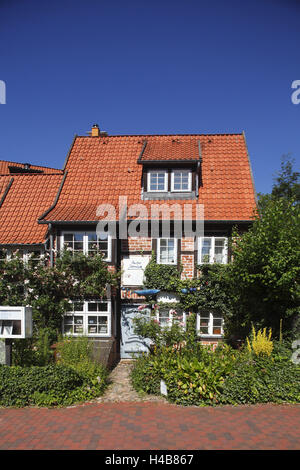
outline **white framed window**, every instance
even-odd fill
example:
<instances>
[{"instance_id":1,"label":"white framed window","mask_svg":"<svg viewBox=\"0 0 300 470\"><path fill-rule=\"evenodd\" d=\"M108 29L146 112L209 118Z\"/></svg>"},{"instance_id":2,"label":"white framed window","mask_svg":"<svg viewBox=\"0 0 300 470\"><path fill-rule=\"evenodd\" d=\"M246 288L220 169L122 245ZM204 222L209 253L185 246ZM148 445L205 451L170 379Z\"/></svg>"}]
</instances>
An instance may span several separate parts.
<instances>
[{"instance_id":1,"label":"white framed window","mask_svg":"<svg viewBox=\"0 0 300 470\"><path fill-rule=\"evenodd\" d=\"M147 191L150 192L166 192L168 189L168 175L167 171L163 170L152 170L147 173Z\"/></svg>"},{"instance_id":2,"label":"white framed window","mask_svg":"<svg viewBox=\"0 0 300 470\"><path fill-rule=\"evenodd\" d=\"M157 263L160 264L171 264L176 265L177 263L177 239L173 238L159 238L161 239L157 239Z\"/></svg>"},{"instance_id":3,"label":"white framed window","mask_svg":"<svg viewBox=\"0 0 300 470\"><path fill-rule=\"evenodd\" d=\"M111 300L86 300L84 301L72 301L70 304L70 311L63 315L63 334L75 336L83 335L88 336L96 336L107 337L111 336Z\"/></svg>"},{"instance_id":4,"label":"white framed window","mask_svg":"<svg viewBox=\"0 0 300 470\"><path fill-rule=\"evenodd\" d=\"M200 237L198 240L198 264L209 263L217 263L226 264L227 262L228 251L227 248L228 243L226 237Z\"/></svg>"},{"instance_id":5,"label":"white framed window","mask_svg":"<svg viewBox=\"0 0 300 470\"><path fill-rule=\"evenodd\" d=\"M173 324L174 320L178 320L178 321L184 329L186 325L186 313L181 311L175 310L176 313L174 313L174 309L161 306L158 310L156 314L156 320L159 322L160 326L165 327L171 326Z\"/></svg>"},{"instance_id":6,"label":"white framed window","mask_svg":"<svg viewBox=\"0 0 300 470\"><path fill-rule=\"evenodd\" d=\"M95 231L88 231L84 232L80 231L65 231L61 236L61 249L69 250L75 253L77 252L92 256L97 253L103 253L105 261L111 261L111 250L112 240L110 235L106 232L99 234Z\"/></svg>"},{"instance_id":7,"label":"white framed window","mask_svg":"<svg viewBox=\"0 0 300 470\"><path fill-rule=\"evenodd\" d=\"M200 336L207 336L222 337L224 332L223 329L223 319L221 315L216 313L201 313L203 314L197 313L197 331Z\"/></svg>"},{"instance_id":8,"label":"white framed window","mask_svg":"<svg viewBox=\"0 0 300 470\"><path fill-rule=\"evenodd\" d=\"M192 172L189 170L185 170L180 169L176 170L173 170L171 174L171 191L174 192L190 192L192 189Z\"/></svg>"}]
</instances>

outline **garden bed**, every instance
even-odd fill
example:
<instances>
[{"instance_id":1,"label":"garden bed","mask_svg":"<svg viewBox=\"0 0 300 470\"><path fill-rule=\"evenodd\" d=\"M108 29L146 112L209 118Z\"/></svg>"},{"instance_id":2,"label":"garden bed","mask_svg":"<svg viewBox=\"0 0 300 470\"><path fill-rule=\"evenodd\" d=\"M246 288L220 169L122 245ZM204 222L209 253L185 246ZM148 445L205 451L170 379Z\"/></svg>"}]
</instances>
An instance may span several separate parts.
<instances>
[{"instance_id":1,"label":"garden bed","mask_svg":"<svg viewBox=\"0 0 300 470\"><path fill-rule=\"evenodd\" d=\"M172 347L164 347L157 349L155 353L143 356L137 360L132 373L132 384L136 390L159 395L161 379L166 383L169 402L177 404L200 406L230 404L228 405L266 403L300 403L300 366L295 364L291 360L291 350L281 343L274 342L272 352L268 354L256 354L246 348L235 350L225 345L219 346L214 352L207 347L200 344L194 345L193 349L185 348L177 350Z\"/></svg>"}]
</instances>

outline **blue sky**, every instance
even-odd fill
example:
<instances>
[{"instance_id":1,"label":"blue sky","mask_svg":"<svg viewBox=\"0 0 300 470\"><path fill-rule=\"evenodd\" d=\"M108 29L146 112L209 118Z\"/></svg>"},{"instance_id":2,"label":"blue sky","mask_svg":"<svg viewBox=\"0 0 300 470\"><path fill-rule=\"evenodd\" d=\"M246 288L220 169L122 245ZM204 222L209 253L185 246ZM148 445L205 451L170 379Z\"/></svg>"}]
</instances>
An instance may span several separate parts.
<instances>
[{"instance_id":1,"label":"blue sky","mask_svg":"<svg viewBox=\"0 0 300 470\"><path fill-rule=\"evenodd\" d=\"M300 2L295 0L274 0L158 1L44 0L0 0L0 79L6 83L6 105L0 104L0 159L61 167L75 134L85 135L95 122L110 134L227 133L245 131L257 192L271 191L274 173L279 170L281 155L289 153L299 163L294 167L299 169L300 151L300 106L291 102L291 83L300 78Z\"/></svg>"}]
</instances>

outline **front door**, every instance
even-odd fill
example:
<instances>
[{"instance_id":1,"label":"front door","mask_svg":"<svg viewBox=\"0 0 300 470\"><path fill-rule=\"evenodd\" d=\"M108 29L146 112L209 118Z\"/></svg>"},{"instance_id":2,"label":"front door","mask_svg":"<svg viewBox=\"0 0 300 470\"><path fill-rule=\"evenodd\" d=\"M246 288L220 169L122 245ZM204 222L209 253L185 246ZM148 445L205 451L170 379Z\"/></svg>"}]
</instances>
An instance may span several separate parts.
<instances>
[{"instance_id":1,"label":"front door","mask_svg":"<svg viewBox=\"0 0 300 470\"><path fill-rule=\"evenodd\" d=\"M151 340L143 338L139 336L134 333L134 329L133 318L141 315L138 309L138 305L133 304L129 305L127 304L121 306L121 345L120 349L121 359L130 359L139 354L149 351L149 347L146 346L151 344Z\"/></svg>"}]
</instances>

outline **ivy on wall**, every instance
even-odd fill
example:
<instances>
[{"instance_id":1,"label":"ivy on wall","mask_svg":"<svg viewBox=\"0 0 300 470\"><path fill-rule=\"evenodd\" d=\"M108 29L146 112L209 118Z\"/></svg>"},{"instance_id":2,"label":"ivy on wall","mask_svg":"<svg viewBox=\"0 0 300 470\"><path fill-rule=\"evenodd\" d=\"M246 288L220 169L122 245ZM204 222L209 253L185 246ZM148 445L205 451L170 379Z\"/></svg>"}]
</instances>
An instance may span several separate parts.
<instances>
[{"instance_id":1,"label":"ivy on wall","mask_svg":"<svg viewBox=\"0 0 300 470\"><path fill-rule=\"evenodd\" d=\"M195 279L181 279L181 271L176 266L157 264L154 255L148 264L145 270L145 287L148 288L158 289L176 294L179 299L179 303L171 306L170 308L180 308L185 311L202 312L206 311L217 312L225 316L230 314L230 297L228 290L226 279L227 265L215 264L205 264L197 267L198 275Z\"/></svg>"}]
</instances>

